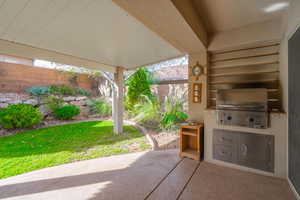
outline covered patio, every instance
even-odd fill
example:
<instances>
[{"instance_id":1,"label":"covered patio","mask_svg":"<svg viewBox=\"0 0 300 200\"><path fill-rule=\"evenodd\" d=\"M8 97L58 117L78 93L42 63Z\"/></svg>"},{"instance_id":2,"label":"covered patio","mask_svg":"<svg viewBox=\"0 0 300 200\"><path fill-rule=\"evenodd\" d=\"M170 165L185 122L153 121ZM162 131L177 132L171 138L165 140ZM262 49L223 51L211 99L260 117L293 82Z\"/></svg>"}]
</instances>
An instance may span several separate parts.
<instances>
[{"instance_id":1,"label":"covered patio","mask_svg":"<svg viewBox=\"0 0 300 200\"><path fill-rule=\"evenodd\" d=\"M175 48L169 43L163 39L111 0L97 1L54 1L50 0L36 1L20 1L16 0L10 1L0 0L0 54L30 59L38 59L91 69L102 71L102 73L111 83L113 90L113 120L115 125L114 133L123 133L124 93L124 87L125 71L138 69L140 67L177 57L184 56L186 53ZM188 26L185 22L184 26Z\"/></svg>"},{"instance_id":2,"label":"covered patio","mask_svg":"<svg viewBox=\"0 0 300 200\"><path fill-rule=\"evenodd\" d=\"M295 199L286 181L279 179L254 174L211 164L204 162L200 163L196 161L188 159L179 159L177 150L162 151L137 153L97 159L68 164L40 170L10 178L0 181L0 199L70 199L74 200L89 199L102 199L109 200L122 199L139 200L143 199L166 200L183 199L181 200L203 199L216 200L220 199L229 200L233 199L258 200L273 199L271 200Z\"/></svg>"},{"instance_id":3,"label":"covered patio","mask_svg":"<svg viewBox=\"0 0 300 200\"><path fill-rule=\"evenodd\" d=\"M203 158L202 162L180 157L177 150L158 151L134 153L89 160L52 167L0 180L0 199L144 199L181 200L200 199L215 200L222 199L227 200L236 199L247 200L258 199L287 200L300 199L299 157L300 150L298 105L296 96L300 94L297 82L299 57L297 48L300 44L298 37L289 43L290 39L297 33L300 39L300 32L296 32L300 25L300 3L295 0L254 0L250 1L228 0L219 2L208 0L199 1L193 0L79 0L0 0L0 54L31 59L39 59L102 71L104 76L109 80L113 90L113 113L114 133L123 134L125 73L142 67L183 56L189 57L188 70L188 107L189 121L204 124ZM226 125L220 118L217 99L219 90L264 89L265 124L255 123L251 116L243 117L247 124L241 126L231 123L231 116L225 119L229 121ZM293 58L288 62L289 45L293 47ZM193 70L196 65L201 67L201 73L197 75ZM195 96L194 85L201 88ZM289 72L289 67L294 67L294 73ZM256 100L248 93L248 99ZM293 82L288 81L294 75ZM243 142L243 137L249 139ZM218 136L218 132L224 135Z\"/></svg>"}]
</instances>

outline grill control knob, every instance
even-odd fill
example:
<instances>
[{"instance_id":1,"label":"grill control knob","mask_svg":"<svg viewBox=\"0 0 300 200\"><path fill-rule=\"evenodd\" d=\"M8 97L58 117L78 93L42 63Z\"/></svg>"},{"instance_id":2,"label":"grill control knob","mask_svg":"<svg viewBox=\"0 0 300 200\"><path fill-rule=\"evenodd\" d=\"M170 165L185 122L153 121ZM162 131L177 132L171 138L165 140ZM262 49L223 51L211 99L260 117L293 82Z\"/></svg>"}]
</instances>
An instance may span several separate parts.
<instances>
[{"instance_id":1,"label":"grill control knob","mask_svg":"<svg viewBox=\"0 0 300 200\"><path fill-rule=\"evenodd\" d=\"M249 118L249 122L254 122L254 119L253 118Z\"/></svg>"},{"instance_id":2,"label":"grill control knob","mask_svg":"<svg viewBox=\"0 0 300 200\"><path fill-rule=\"evenodd\" d=\"M227 120L231 120L233 118L231 116L227 116Z\"/></svg>"}]
</instances>

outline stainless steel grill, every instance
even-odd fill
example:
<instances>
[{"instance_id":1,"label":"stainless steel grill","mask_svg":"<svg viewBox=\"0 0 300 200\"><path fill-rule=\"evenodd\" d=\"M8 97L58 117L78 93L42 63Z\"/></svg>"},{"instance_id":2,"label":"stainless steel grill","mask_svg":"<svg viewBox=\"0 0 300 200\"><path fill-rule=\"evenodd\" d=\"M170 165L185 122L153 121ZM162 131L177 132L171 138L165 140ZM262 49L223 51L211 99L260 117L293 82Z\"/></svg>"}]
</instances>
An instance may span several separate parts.
<instances>
[{"instance_id":1,"label":"stainless steel grill","mask_svg":"<svg viewBox=\"0 0 300 200\"><path fill-rule=\"evenodd\" d=\"M217 110L217 120L218 124L225 125L241 126L253 128L259 128L263 129L268 127L268 121L267 90L265 89L231 89L229 90L219 90L217 93L217 102L216 106Z\"/></svg>"}]
</instances>

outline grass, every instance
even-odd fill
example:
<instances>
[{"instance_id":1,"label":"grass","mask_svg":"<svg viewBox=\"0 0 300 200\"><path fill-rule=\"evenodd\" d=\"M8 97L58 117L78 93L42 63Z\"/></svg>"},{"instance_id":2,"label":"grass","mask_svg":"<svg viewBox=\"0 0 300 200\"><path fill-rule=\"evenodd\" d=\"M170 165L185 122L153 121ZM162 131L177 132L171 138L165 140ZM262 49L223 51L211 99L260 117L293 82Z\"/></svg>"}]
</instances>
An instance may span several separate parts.
<instances>
[{"instance_id":1,"label":"grass","mask_svg":"<svg viewBox=\"0 0 300 200\"><path fill-rule=\"evenodd\" d=\"M106 121L102 121L100 122L84 122L80 123L57 126L22 132L16 135L4 137L0 138L0 179L20 174L34 170L72 162L89 159L144 150L150 149L150 146L147 142L145 136L132 126L124 126L124 134L113 134L113 127L112 122Z\"/></svg>"}]
</instances>

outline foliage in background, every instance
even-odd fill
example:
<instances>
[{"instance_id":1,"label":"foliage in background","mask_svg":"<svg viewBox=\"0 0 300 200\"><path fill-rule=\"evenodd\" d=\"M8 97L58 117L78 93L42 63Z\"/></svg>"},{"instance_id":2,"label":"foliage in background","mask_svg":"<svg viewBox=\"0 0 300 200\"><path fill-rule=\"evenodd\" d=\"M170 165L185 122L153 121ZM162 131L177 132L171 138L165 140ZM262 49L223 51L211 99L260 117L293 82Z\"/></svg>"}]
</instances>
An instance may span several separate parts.
<instances>
[{"instance_id":1,"label":"foliage in background","mask_svg":"<svg viewBox=\"0 0 300 200\"><path fill-rule=\"evenodd\" d=\"M146 68L141 68L133 75L130 78L126 83L126 86L128 86L128 91L125 104L127 109L133 118L133 120L139 123L149 127L150 126L153 128L160 128L166 130L171 130L178 127L179 123L186 121L188 117L185 111L185 98L186 93L177 91L177 89L182 90L181 88L174 88L169 92L181 94L179 95L171 96L167 98L165 102L161 105L157 97L154 96L152 92L150 87L154 82L152 73Z\"/></svg>"},{"instance_id":2,"label":"foliage in background","mask_svg":"<svg viewBox=\"0 0 300 200\"><path fill-rule=\"evenodd\" d=\"M98 99L100 100L90 100L87 105L88 105L92 113L98 114L99 116L103 117L107 117L112 115L112 107L111 103L110 103L103 99Z\"/></svg>"},{"instance_id":3,"label":"foliage in background","mask_svg":"<svg viewBox=\"0 0 300 200\"><path fill-rule=\"evenodd\" d=\"M72 105L65 105L67 106L63 106L58 108L54 110L53 115L59 119L64 120L69 120L76 116L80 114L80 110L78 106Z\"/></svg>"},{"instance_id":4,"label":"foliage in background","mask_svg":"<svg viewBox=\"0 0 300 200\"><path fill-rule=\"evenodd\" d=\"M16 104L14 105L10 105L6 108L1 111L0 118L0 123L3 127L8 129L19 128L27 128L32 127L40 123L42 119L42 115L38 109L31 105L25 104Z\"/></svg>"},{"instance_id":5,"label":"foliage in background","mask_svg":"<svg viewBox=\"0 0 300 200\"><path fill-rule=\"evenodd\" d=\"M161 120L160 126L162 129L171 130L177 128L179 124L187 120L188 116L184 111L183 104L184 106L184 102L179 100L172 97L168 97L165 103L165 112L163 115L162 122Z\"/></svg>"},{"instance_id":6,"label":"foliage in background","mask_svg":"<svg viewBox=\"0 0 300 200\"><path fill-rule=\"evenodd\" d=\"M86 96L90 96L93 94L91 92L83 90L79 88L75 88L76 93L80 95Z\"/></svg>"},{"instance_id":7,"label":"foliage in background","mask_svg":"<svg viewBox=\"0 0 300 200\"><path fill-rule=\"evenodd\" d=\"M53 112L54 111L62 106L63 106L64 102L64 100L62 98L54 96L47 96L44 101L47 105L48 109L49 109Z\"/></svg>"},{"instance_id":8,"label":"foliage in background","mask_svg":"<svg viewBox=\"0 0 300 200\"><path fill-rule=\"evenodd\" d=\"M46 95L51 93L51 90L49 86L36 86L32 87L25 90L33 95L37 96Z\"/></svg>"},{"instance_id":9,"label":"foliage in background","mask_svg":"<svg viewBox=\"0 0 300 200\"><path fill-rule=\"evenodd\" d=\"M134 108L134 113L136 113L136 115L133 120L138 122L144 125L149 126L156 127L158 126L161 119L161 106L157 98L151 98L151 99L147 96L141 96L145 99L142 101L139 102L141 103L136 104Z\"/></svg>"},{"instance_id":10,"label":"foliage in background","mask_svg":"<svg viewBox=\"0 0 300 200\"><path fill-rule=\"evenodd\" d=\"M95 88L97 92L97 96L101 96L103 97L110 98L112 95L112 88L110 82L109 82L106 77L105 79L101 72L97 71L96 71L89 73L89 77L92 81L92 86L94 90Z\"/></svg>"},{"instance_id":11,"label":"foliage in background","mask_svg":"<svg viewBox=\"0 0 300 200\"><path fill-rule=\"evenodd\" d=\"M48 86L35 86L27 89L27 92L31 93L32 95L39 96L52 94L59 95L79 95L90 96L92 93L88 91L83 90L79 88L75 88L71 86L65 85L52 85Z\"/></svg>"},{"instance_id":12,"label":"foliage in background","mask_svg":"<svg viewBox=\"0 0 300 200\"><path fill-rule=\"evenodd\" d=\"M67 85L52 85L50 86L51 92L51 94L60 95L74 95L76 94L76 90L72 87Z\"/></svg>"},{"instance_id":13,"label":"foliage in background","mask_svg":"<svg viewBox=\"0 0 300 200\"><path fill-rule=\"evenodd\" d=\"M67 71L62 71L60 72L66 75L67 75L69 83L73 86L78 86L78 78L80 75L80 73L75 72L71 70Z\"/></svg>"},{"instance_id":14,"label":"foliage in background","mask_svg":"<svg viewBox=\"0 0 300 200\"><path fill-rule=\"evenodd\" d=\"M141 103L145 98L142 96L147 96L149 100L153 98L152 90L151 92L150 85L153 84L153 77L151 72L146 68L141 68L126 81L125 85L128 86L128 90L125 103L126 107L129 111L133 111L136 104Z\"/></svg>"}]
</instances>

